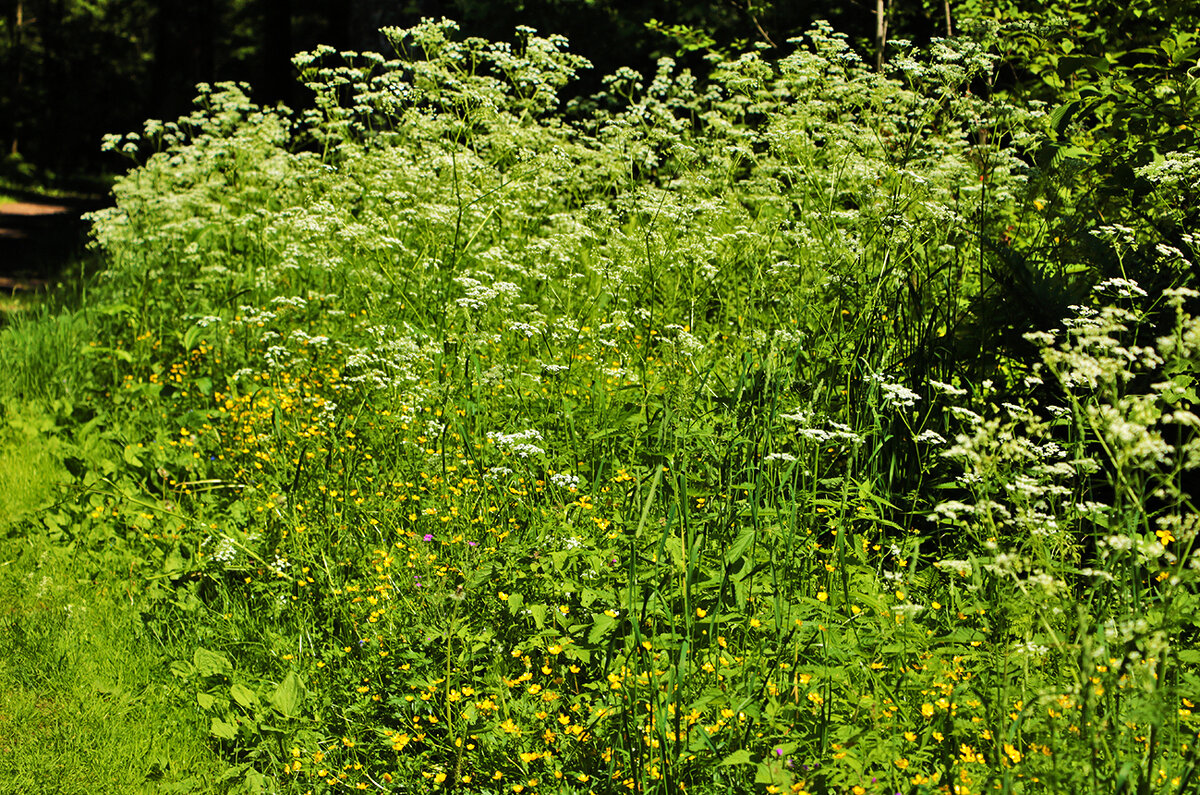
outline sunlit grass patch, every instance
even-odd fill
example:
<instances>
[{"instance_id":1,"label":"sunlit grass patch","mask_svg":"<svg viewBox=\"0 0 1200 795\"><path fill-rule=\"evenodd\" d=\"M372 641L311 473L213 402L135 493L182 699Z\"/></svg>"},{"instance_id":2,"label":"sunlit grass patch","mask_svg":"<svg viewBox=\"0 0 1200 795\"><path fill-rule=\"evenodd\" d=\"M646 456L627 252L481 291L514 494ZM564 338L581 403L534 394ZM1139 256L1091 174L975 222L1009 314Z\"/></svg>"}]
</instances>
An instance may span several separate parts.
<instances>
[{"instance_id":1,"label":"sunlit grass patch","mask_svg":"<svg viewBox=\"0 0 1200 795\"><path fill-rule=\"evenodd\" d=\"M206 791L219 771L203 740L205 728L194 711L182 707L177 686L163 666L163 649L148 637L120 579L109 572L90 571L92 564L54 545L10 538L1 545L0 594L4 607L0 619L0 775L13 792L129 793L180 786L179 791Z\"/></svg>"}]
</instances>

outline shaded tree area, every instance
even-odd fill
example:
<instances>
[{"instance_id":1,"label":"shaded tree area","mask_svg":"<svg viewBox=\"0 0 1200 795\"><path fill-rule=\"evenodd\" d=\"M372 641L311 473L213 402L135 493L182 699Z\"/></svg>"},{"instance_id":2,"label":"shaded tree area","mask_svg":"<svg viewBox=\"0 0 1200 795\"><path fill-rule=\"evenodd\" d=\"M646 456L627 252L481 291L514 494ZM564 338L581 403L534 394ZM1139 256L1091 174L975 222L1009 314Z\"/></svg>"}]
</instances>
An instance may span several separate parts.
<instances>
[{"instance_id":1,"label":"shaded tree area","mask_svg":"<svg viewBox=\"0 0 1200 795\"><path fill-rule=\"evenodd\" d=\"M388 51L377 30L384 26L410 27L424 17L449 17L460 22L463 35L508 41L518 24L568 36L573 50L594 64L572 90L578 95L598 91L602 77L626 65L648 74L659 56L674 56L702 74L708 52L732 52L757 45L772 55L789 50L788 41L822 18L848 37L865 61L883 66L896 37L924 43L933 37L959 33L961 23L974 19L1053 23L1055 31L1011 37L1009 83L1051 103L1070 96L1081 79L1092 79L1103 70L1103 59L1116 66L1155 60L1138 49L1159 46L1164 36L1195 31L1197 13L1189 5L1158 0L1056 0L1049 3L1015 0L667 0L316 0L0 0L0 177L45 181L74 173L93 173L124 167L124 162L102 160L98 145L102 134L138 128L145 118L171 119L190 110L196 83L235 80L251 83L256 101L302 106L308 99L295 79L291 55L324 43L342 49ZM1182 40L1175 47L1176 57L1191 48Z\"/></svg>"},{"instance_id":2,"label":"shaded tree area","mask_svg":"<svg viewBox=\"0 0 1200 795\"><path fill-rule=\"evenodd\" d=\"M0 22L0 139L4 151L0 174L10 179L52 181L55 176L96 172L120 165L103 161L98 151L102 134L136 128L146 117L171 118L189 110L197 82L242 80L254 84L257 98L268 102L296 99L290 58L294 51L322 42L341 47L355 44L351 26L357 15L353 4L309 0L101 0L3 0Z\"/></svg>"},{"instance_id":3,"label":"shaded tree area","mask_svg":"<svg viewBox=\"0 0 1200 795\"><path fill-rule=\"evenodd\" d=\"M75 173L94 173L122 165L102 160L97 147L102 134L137 128L145 118L172 118L190 109L196 83L235 80L250 82L259 101L301 104L306 100L295 80L290 58L296 52L322 43L347 49L378 50L386 47L377 30L384 25L409 26L426 17L449 17L460 21L464 34L506 40L518 24L568 36L573 49L596 65L575 90L585 94L598 88L602 76L626 64L647 72L657 57L673 54L702 70L704 52L759 44L777 50L817 19L827 19L865 50L871 50L876 22L876 0L785 2L778 0L650 0L642 3L614 0L192 0L2 0L0 10L0 144L4 148L0 174L8 178L46 181ZM885 5L893 29L921 37L937 32L942 0L906 0Z\"/></svg>"}]
</instances>

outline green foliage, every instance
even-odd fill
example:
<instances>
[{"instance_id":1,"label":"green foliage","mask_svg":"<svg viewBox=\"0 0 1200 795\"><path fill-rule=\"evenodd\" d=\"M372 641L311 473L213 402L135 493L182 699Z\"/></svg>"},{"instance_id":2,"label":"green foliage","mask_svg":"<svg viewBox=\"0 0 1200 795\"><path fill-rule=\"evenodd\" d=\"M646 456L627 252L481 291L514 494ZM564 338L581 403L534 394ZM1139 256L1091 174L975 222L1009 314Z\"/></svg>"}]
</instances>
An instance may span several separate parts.
<instances>
[{"instance_id":1,"label":"green foliage","mask_svg":"<svg viewBox=\"0 0 1200 795\"><path fill-rule=\"evenodd\" d=\"M91 554L85 544L67 545L43 531L30 533L29 518L55 510L59 487L70 477L61 462L64 441L34 406L8 407L0 443L0 529L5 535L0 544L0 598L5 606L0 622L0 740L6 752L0 758L0 773L9 791L81 793L103 790L118 793L207 791L217 772L216 760L203 745L195 714L180 707L180 693L165 674L159 649L147 635L136 611L129 609L127 571L114 570L103 557Z\"/></svg>"},{"instance_id":2,"label":"green foliage","mask_svg":"<svg viewBox=\"0 0 1200 795\"><path fill-rule=\"evenodd\" d=\"M991 16L1006 22L1003 51L1017 81L1007 89L1033 106L1045 103L1044 139L1031 154L1037 168L1031 172L1032 211L1012 229L1010 257L1020 278L998 279L1001 311L1024 314L1025 326L1046 330L1079 297L1079 287L1116 277L1136 278L1151 293L1168 288L1180 278L1183 259L1194 259L1195 181L1186 182L1191 155L1198 144L1194 122L1200 101L1194 67L1200 47L1195 35L1200 19L1191 5L1150 0L1128 3L1073 1L1030 6L1013 2L986 10L967 8L965 14ZM1021 313L1020 304L1034 306L1034 313ZM1095 234L1103 224L1112 227L1108 233Z\"/></svg>"},{"instance_id":3,"label":"green foliage","mask_svg":"<svg viewBox=\"0 0 1200 795\"><path fill-rule=\"evenodd\" d=\"M458 37L454 22L385 30L395 57L321 49L295 57L316 106L300 114L254 105L243 85L202 86L195 113L105 142L139 163L114 189L118 204L91 217L109 264L78 313L16 326L0 338L0 356L18 375L5 394L45 407L53 422L8 409L12 428L52 436L71 480L34 515L46 535L122 572L145 634L163 647L179 706L202 723L227 769L217 787L275 791L498 791L1091 792L1188 786L1194 735L1193 508L1195 324L1182 288L1163 306L1110 308L1142 291L1128 279L1082 288L1062 334L1028 337L1036 357L965 349L999 277L1022 278L999 238L1026 222L1043 186L1026 161L1045 117L966 89L997 79L996 40L947 39L923 51L898 42L894 78L865 67L844 38L820 24L777 61L757 51L714 60L707 81L665 58L651 79L626 68L606 77L602 94L560 109L558 94L584 64L560 38L521 28L515 45ZM1143 172L1161 191L1187 190L1185 165ZM39 372L74 374L39 392Z\"/></svg>"}]
</instances>

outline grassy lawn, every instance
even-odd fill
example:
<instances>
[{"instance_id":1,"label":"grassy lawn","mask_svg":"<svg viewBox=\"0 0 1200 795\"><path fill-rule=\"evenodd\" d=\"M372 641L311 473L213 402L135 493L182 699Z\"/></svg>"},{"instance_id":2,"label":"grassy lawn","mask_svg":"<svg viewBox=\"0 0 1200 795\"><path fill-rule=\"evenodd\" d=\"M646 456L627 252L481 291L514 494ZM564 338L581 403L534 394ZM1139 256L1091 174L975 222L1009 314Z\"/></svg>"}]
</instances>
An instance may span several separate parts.
<instances>
[{"instance_id":1,"label":"grassy lawn","mask_svg":"<svg viewBox=\"0 0 1200 795\"><path fill-rule=\"evenodd\" d=\"M44 436L13 430L13 415L0 443L0 528L0 601L4 606L0 621L0 777L9 791L35 793L207 792L219 769L203 739L208 730L194 710L181 709L179 687L164 664L170 652L145 633L140 614L129 597L128 573L108 568L86 546L27 532L26 519L57 497L56 487L69 477L61 462L61 450Z\"/></svg>"}]
</instances>

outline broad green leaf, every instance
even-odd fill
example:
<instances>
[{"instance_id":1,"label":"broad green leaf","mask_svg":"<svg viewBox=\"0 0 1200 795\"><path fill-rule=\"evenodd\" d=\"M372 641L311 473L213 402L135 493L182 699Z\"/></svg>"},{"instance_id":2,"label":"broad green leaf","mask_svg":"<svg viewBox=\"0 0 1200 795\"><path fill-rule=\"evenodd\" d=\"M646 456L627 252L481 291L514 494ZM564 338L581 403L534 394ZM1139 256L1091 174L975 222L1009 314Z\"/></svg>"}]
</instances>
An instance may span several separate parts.
<instances>
[{"instance_id":1,"label":"broad green leaf","mask_svg":"<svg viewBox=\"0 0 1200 795\"><path fill-rule=\"evenodd\" d=\"M746 749L740 749L728 755L720 762L720 766L747 765L754 764L751 758L750 750Z\"/></svg>"},{"instance_id":2,"label":"broad green leaf","mask_svg":"<svg viewBox=\"0 0 1200 795\"><path fill-rule=\"evenodd\" d=\"M539 630L544 627L546 612L546 606L542 604L529 605L529 610L534 620L536 625Z\"/></svg>"},{"instance_id":3,"label":"broad green leaf","mask_svg":"<svg viewBox=\"0 0 1200 795\"><path fill-rule=\"evenodd\" d=\"M166 555L163 565L163 570L164 574L173 577L183 572L184 566L184 562L179 547L177 546Z\"/></svg>"},{"instance_id":4,"label":"broad green leaf","mask_svg":"<svg viewBox=\"0 0 1200 795\"><path fill-rule=\"evenodd\" d=\"M236 724L226 722L217 718L213 718L211 725L211 734L221 739L230 740L235 739L237 732L237 728Z\"/></svg>"},{"instance_id":5,"label":"broad green leaf","mask_svg":"<svg viewBox=\"0 0 1200 795\"><path fill-rule=\"evenodd\" d=\"M142 462L139 456L141 448L137 445L130 444L125 446L123 452L123 458L125 462L131 466L141 468Z\"/></svg>"},{"instance_id":6,"label":"broad green leaf","mask_svg":"<svg viewBox=\"0 0 1200 795\"><path fill-rule=\"evenodd\" d=\"M185 660L178 660L170 662L170 670L173 676L186 680L195 674L196 670L193 664Z\"/></svg>"},{"instance_id":7,"label":"broad green leaf","mask_svg":"<svg viewBox=\"0 0 1200 795\"><path fill-rule=\"evenodd\" d=\"M610 633L617 623L617 619L603 613L595 616L593 620L594 624L588 635L588 640L589 644L596 644L608 634Z\"/></svg>"},{"instance_id":8,"label":"broad green leaf","mask_svg":"<svg viewBox=\"0 0 1200 795\"><path fill-rule=\"evenodd\" d=\"M238 682L232 685L231 690L231 694L234 700L240 705L245 708L250 709L258 705L258 698L254 691L242 683Z\"/></svg>"},{"instance_id":9,"label":"broad green leaf","mask_svg":"<svg viewBox=\"0 0 1200 795\"><path fill-rule=\"evenodd\" d=\"M233 670L232 664L224 654L201 647L196 649L193 659L193 664L198 674L202 676L210 676L227 674Z\"/></svg>"},{"instance_id":10,"label":"broad green leaf","mask_svg":"<svg viewBox=\"0 0 1200 795\"><path fill-rule=\"evenodd\" d=\"M204 331L202 327L198 325L192 325L185 333L183 340L183 346L185 350L189 351L193 349L196 345Z\"/></svg>"},{"instance_id":11,"label":"broad green leaf","mask_svg":"<svg viewBox=\"0 0 1200 795\"><path fill-rule=\"evenodd\" d=\"M292 670L276 688L270 699L271 706L285 717L294 717L298 715L304 699L304 689L299 677Z\"/></svg>"}]
</instances>

